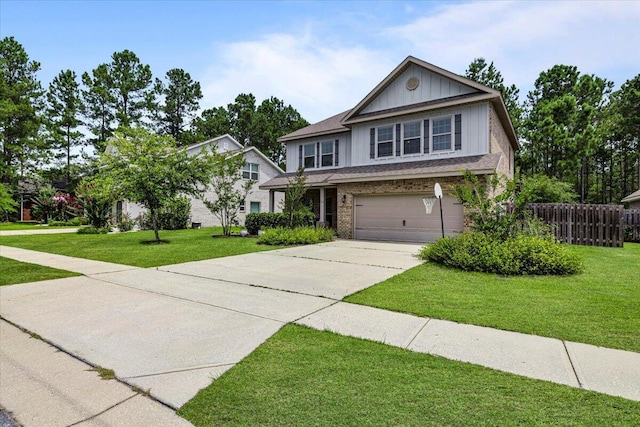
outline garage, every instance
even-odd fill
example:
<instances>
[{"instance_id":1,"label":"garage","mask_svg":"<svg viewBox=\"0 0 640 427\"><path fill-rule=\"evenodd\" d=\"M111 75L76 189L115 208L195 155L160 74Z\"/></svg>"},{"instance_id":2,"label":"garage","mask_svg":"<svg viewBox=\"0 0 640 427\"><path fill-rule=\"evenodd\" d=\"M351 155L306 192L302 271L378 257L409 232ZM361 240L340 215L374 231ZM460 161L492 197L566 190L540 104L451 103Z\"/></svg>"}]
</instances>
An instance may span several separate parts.
<instances>
[{"instance_id":1,"label":"garage","mask_svg":"<svg viewBox=\"0 0 640 427\"><path fill-rule=\"evenodd\" d=\"M434 241L441 236L441 227L438 201L436 201L431 214L427 215L422 199L425 194L401 194L397 195L374 195L356 196L355 201L354 221L355 225L355 238L363 240L377 240L415 242L425 242ZM451 236L463 230L463 207L454 197L444 196L442 201L445 235Z\"/></svg>"}]
</instances>

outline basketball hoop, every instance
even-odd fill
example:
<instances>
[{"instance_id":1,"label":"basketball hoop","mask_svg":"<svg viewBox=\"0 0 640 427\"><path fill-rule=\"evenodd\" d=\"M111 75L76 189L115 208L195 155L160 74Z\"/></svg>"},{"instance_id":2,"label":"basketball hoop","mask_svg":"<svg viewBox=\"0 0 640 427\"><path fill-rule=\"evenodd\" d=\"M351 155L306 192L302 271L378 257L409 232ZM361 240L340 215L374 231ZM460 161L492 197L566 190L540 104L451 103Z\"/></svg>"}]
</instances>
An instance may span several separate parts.
<instances>
[{"instance_id":1,"label":"basketball hoop","mask_svg":"<svg viewBox=\"0 0 640 427\"><path fill-rule=\"evenodd\" d=\"M431 214L433 206L434 206L435 202L437 199L437 197L431 196L426 196L428 197L423 197L422 200L424 204L426 210L426 214Z\"/></svg>"}]
</instances>

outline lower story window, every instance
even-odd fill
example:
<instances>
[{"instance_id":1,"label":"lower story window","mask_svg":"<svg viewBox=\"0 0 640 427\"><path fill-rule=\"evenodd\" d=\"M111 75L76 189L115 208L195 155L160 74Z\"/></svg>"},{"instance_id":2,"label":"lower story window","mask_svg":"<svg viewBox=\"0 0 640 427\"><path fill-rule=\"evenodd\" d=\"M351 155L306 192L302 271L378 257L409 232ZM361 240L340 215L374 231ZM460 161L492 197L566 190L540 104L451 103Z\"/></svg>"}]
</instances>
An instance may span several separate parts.
<instances>
[{"instance_id":1,"label":"lower story window","mask_svg":"<svg viewBox=\"0 0 640 427\"><path fill-rule=\"evenodd\" d=\"M243 213L244 212L246 211L246 204L245 200L242 200L239 206L239 212Z\"/></svg>"},{"instance_id":2,"label":"lower story window","mask_svg":"<svg viewBox=\"0 0 640 427\"><path fill-rule=\"evenodd\" d=\"M250 201L250 213L259 213L260 211L260 202L256 202L252 201L251 203Z\"/></svg>"}]
</instances>

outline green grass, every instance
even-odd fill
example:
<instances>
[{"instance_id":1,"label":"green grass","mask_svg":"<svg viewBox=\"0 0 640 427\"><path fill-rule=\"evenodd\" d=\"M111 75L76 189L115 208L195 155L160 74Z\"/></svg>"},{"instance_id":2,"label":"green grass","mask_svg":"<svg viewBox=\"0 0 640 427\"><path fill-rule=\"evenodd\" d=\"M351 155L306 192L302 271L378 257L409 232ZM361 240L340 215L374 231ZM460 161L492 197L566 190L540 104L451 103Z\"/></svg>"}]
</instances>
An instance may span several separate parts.
<instances>
[{"instance_id":1,"label":"green grass","mask_svg":"<svg viewBox=\"0 0 640 427\"><path fill-rule=\"evenodd\" d=\"M40 251L141 267L151 267L248 253L276 249L262 245L257 245L255 238L223 237L211 238L212 234L221 234L221 228L205 228L198 230L190 229L186 230L160 231L160 239L170 242L166 244L142 244L154 239L153 231L145 231L104 235L55 234L49 235L15 236L0 236L0 245L12 246Z\"/></svg>"},{"instance_id":2,"label":"green grass","mask_svg":"<svg viewBox=\"0 0 640 427\"><path fill-rule=\"evenodd\" d=\"M632 401L537 380L529 379L477 366L388 346L373 342L317 331L294 325L288 325L183 406L177 413L197 426L230 425L352 426L359 425L472 426L535 425L592 426L637 425L640 415L640 404Z\"/></svg>"},{"instance_id":3,"label":"green grass","mask_svg":"<svg viewBox=\"0 0 640 427\"><path fill-rule=\"evenodd\" d=\"M3 274L0 274L0 286L54 279L81 275L80 274L38 265L16 261L5 257L0 257L0 270Z\"/></svg>"},{"instance_id":4,"label":"green grass","mask_svg":"<svg viewBox=\"0 0 640 427\"><path fill-rule=\"evenodd\" d=\"M569 250L583 257L586 272L578 275L562 277L552 276L530 276L504 277L493 274L465 272L446 268L432 263L423 264L377 285L344 299L349 302L430 317L550 337L631 351L640 352L640 244L625 243L624 248L611 248L576 246L568 246Z\"/></svg>"},{"instance_id":5,"label":"green grass","mask_svg":"<svg viewBox=\"0 0 640 427\"><path fill-rule=\"evenodd\" d=\"M31 230L48 229L52 229L67 228L69 227L57 226L52 226L42 225L37 223L25 222L0 222L0 231L19 230Z\"/></svg>"}]
</instances>

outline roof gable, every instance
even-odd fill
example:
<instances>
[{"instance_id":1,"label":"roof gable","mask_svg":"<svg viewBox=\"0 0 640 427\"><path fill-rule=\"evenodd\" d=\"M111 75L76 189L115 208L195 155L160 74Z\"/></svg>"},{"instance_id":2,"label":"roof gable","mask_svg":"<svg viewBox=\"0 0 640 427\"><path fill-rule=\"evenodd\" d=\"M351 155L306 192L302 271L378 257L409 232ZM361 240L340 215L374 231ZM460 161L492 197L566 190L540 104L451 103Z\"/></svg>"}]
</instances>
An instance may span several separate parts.
<instances>
[{"instance_id":1,"label":"roof gable","mask_svg":"<svg viewBox=\"0 0 640 427\"><path fill-rule=\"evenodd\" d=\"M409 109L413 107L458 98L474 98L474 94L481 98L487 98L500 97L499 92L493 89L440 68L411 56L409 56L400 64L357 105L343 117L343 125L356 120L360 116L375 116L377 112L383 113L392 110L402 110L404 106Z\"/></svg>"},{"instance_id":2,"label":"roof gable","mask_svg":"<svg viewBox=\"0 0 640 427\"><path fill-rule=\"evenodd\" d=\"M207 147L216 146L216 151L219 153L230 151L240 150L244 148L242 144L241 144L231 136L229 134L225 134L199 143L193 144L187 147L187 153L192 154L199 152L202 148Z\"/></svg>"}]
</instances>

